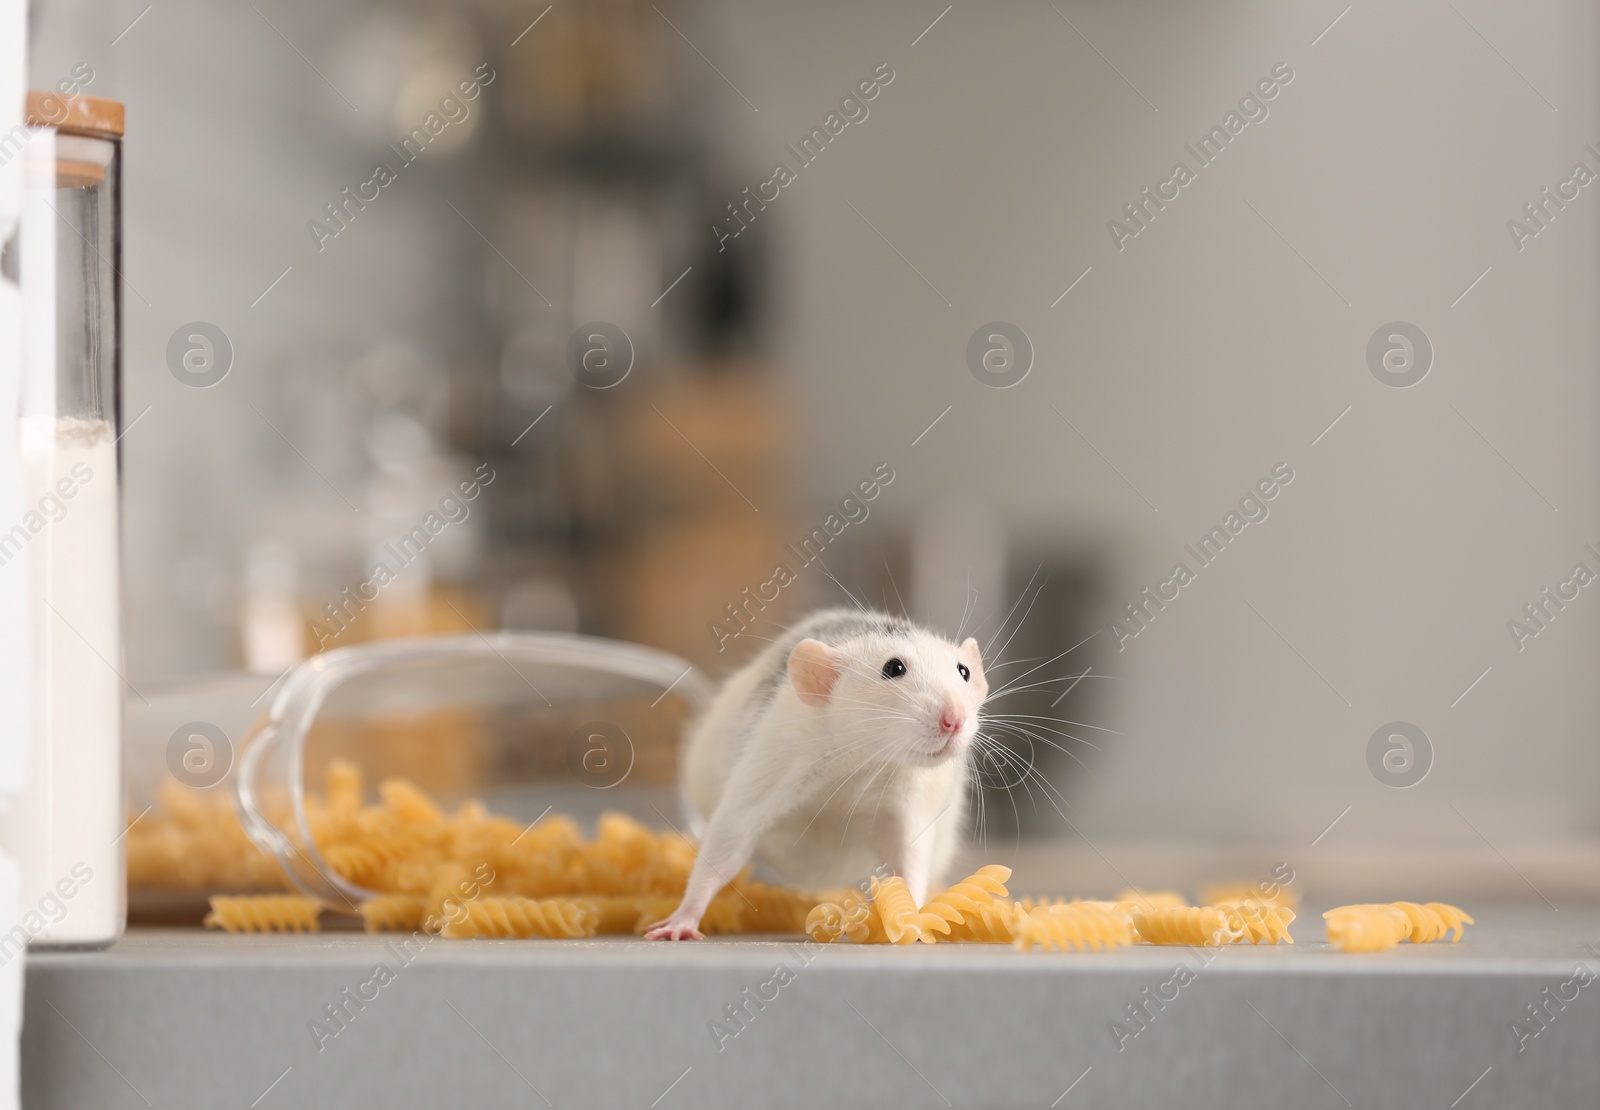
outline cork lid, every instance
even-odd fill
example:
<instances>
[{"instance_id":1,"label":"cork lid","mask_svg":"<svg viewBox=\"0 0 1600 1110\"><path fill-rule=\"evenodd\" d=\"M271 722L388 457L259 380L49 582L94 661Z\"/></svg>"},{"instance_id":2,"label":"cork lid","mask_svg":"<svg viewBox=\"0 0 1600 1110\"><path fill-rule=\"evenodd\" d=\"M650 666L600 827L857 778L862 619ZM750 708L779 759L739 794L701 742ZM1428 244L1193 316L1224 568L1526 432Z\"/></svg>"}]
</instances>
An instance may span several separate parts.
<instances>
[{"instance_id":1,"label":"cork lid","mask_svg":"<svg viewBox=\"0 0 1600 1110\"><path fill-rule=\"evenodd\" d=\"M119 140L124 134L124 106L122 102L105 98L80 95L70 96L39 90L31 90L27 93L25 115L27 125L53 127L61 133Z\"/></svg>"}]
</instances>

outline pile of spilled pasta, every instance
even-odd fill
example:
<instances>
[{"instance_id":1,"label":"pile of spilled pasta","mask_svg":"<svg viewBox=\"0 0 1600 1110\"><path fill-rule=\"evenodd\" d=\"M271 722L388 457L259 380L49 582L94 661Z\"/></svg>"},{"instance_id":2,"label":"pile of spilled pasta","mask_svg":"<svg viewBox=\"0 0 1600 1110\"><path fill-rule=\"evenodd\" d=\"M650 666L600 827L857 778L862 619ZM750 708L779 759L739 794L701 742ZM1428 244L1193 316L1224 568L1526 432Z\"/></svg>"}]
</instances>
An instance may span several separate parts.
<instances>
[{"instance_id":1,"label":"pile of spilled pasta","mask_svg":"<svg viewBox=\"0 0 1600 1110\"><path fill-rule=\"evenodd\" d=\"M474 802L449 815L417 787L397 778L381 783L378 804L363 804L363 780L354 765L337 761L328 771L326 797L306 799L308 820L319 855L338 875L375 894L354 907L369 932L422 930L449 938L566 938L638 934L676 908L695 858L694 845L676 833L659 833L620 813L602 815L594 838L586 840L572 819L548 814L527 828ZM1274 884L1212 889L1197 907L1175 892L1126 891L1111 900L1010 899L1010 868L989 864L918 906L902 878L876 876L855 890L808 892L761 883L741 873L714 899L701 925L711 935L807 934L821 942L904 944L952 942L1010 944L1021 951L1105 950L1133 944L1208 946L1291 943L1296 910L1287 889ZM245 838L226 803L168 791L159 811L128 829L129 883L146 887L278 888L261 893L212 895L206 925L234 932L302 932L319 930L322 908L316 900L287 892L277 867ZM1325 913L1327 941L1344 952L1377 952L1405 942L1458 941L1472 918L1451 904L1398 902L1341 906Z\"/></svg>"}]
</instances>

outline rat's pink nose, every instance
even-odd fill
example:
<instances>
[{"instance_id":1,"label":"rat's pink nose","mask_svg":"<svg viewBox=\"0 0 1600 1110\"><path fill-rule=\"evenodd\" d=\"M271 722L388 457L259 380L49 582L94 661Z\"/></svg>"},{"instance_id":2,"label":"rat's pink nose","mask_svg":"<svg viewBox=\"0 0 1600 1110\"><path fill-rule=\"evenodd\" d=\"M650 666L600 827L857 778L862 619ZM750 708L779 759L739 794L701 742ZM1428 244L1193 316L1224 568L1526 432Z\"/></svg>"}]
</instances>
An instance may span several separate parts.
<instances>
[{"instance_id":1,"label":"rat's pink nose","mask_svg":"<svg viewBox=\"0 0 1600 1110\"><path fill-rule=\"evenodd\" d=\"M964 719L958 710L951 708L946 708L942 714L940 720L940 726L944 731L952 733L958 732L964 725Z\"/></svg>"}]
</instances>

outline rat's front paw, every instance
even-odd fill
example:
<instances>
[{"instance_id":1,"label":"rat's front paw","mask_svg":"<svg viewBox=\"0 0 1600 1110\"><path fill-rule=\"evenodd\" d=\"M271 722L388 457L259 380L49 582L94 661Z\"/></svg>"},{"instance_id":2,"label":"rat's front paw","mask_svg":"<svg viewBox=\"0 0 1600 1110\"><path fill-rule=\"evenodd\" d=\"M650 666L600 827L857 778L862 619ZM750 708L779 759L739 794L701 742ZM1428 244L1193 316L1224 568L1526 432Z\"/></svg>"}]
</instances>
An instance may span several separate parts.
<instances>
[{"instance_id":1,"label":"rat's front paw","mask_svg":"<svg viewBox=\"0 0 1600 1110\"><path fill-rule=\"evenodd\" d=\"M698 928L698 920L675 915L650 927L644 934L646 940L701 940L705 938Z\"/></svg>"}]
</instances>

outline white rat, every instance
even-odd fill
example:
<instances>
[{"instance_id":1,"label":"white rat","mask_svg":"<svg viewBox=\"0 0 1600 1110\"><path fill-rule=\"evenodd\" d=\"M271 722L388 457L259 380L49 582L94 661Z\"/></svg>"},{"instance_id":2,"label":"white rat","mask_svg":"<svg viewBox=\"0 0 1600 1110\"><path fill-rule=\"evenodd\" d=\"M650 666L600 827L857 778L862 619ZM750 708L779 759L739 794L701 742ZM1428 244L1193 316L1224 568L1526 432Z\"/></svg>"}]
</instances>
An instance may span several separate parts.
<instances>
[{"instance_id":1,"label":"white rat","mask_svg":"<svg viewBox=\"0 0 1600 1110\"><path fill-rule=\"evenodd\" d=\"M845 884L886 863L904 878L919 906L949 867L964 828L969 752L988 689L978 644L970 637L958 646L901 618L860 610L839 609L817 612L792 628L726 681L708 711L693 727L683 764L684 791L691 809L709 817L683 899L671 916L647 930L648 939L700 939L699 921L713 898L757 853L792 881L814 888Z\"/></svg>"}]
</instances>

